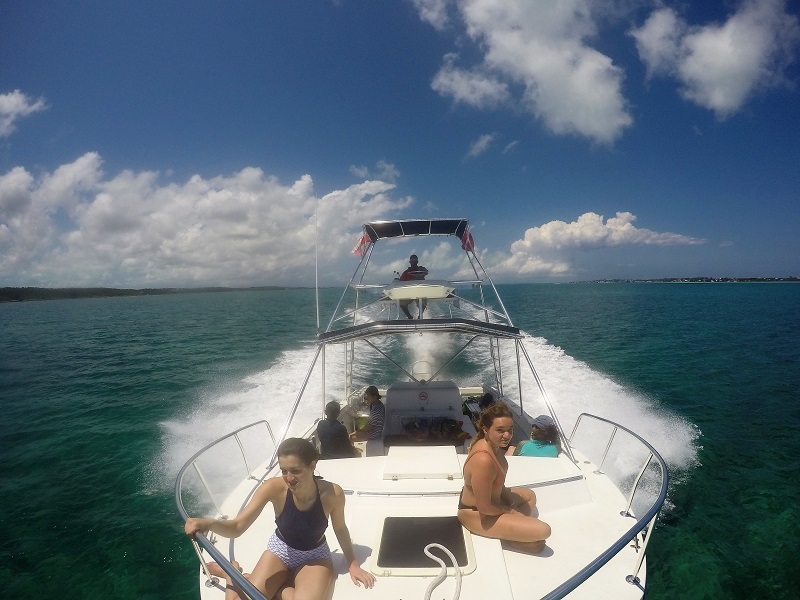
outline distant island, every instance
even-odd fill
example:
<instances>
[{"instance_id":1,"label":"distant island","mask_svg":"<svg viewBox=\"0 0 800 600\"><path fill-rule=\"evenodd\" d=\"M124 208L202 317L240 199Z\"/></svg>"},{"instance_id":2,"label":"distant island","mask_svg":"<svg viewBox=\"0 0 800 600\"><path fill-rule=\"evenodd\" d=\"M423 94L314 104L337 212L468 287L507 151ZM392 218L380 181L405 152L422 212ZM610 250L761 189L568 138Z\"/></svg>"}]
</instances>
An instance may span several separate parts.
<instances>
[{"instance_id":1,"label":"distant island","mask_svg":"<svg viewBox=\"0 0 800 600\"><path fill-rule=\"evenodd\" d=\"M0 288L0 302L14 302L40 300L71 299L151 295L160 295L196 293L271 290L283 290L289 288L277 286L263 286L259 287L238 288L218 287L184 288L157 288L135 289L101 288L50 288L28 287L8 287Z\"/></svg>"},{"instance_id":2,"label":"distant island","mask_svg":"<svg viewBox=\"0 0 800 600\"><path fill-rule=\"evenodd\" d=\"M160 288L128 289L95 287L91 288L51 288L29 287L8 287L0 288L0 303L40 300L71 299L132 296L244 291L302 289L302 286L295 287L273 286L259 286L242 288L219 287L181 288ZM800 282L800 277L775 277L769 278L753 277L749 278L729 277L695 277L677 278L643 279L606 279L569 282L574 284L597 283L724 283L753 282Z\"/></svg>"},{"instance_id":3,"label":"distant island","mask_svg":"<svg viewBox=\"0 0 800 600\"><path fill-rule=\"evenodd\" d=\"M750 277L746 278L740 277L676 277L672 278L644 279L606 279L578 282L573 283L709 283L772 282L800 282L800 277Z\"/></svg>"}]
</instances>

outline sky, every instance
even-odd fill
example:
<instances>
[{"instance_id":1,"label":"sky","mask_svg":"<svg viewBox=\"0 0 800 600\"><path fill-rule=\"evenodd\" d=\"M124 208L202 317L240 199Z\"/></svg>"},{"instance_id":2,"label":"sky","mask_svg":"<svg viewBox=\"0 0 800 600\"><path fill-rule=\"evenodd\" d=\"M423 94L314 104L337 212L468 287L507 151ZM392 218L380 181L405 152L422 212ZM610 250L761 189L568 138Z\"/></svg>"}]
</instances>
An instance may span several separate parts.
<instances>
[{"instance_id":1,"label":"sky","mask_svg":"<svg viewBox=\"0 0 800 600\"><path fill-rule=\"evenodd\" d=\"M91 287L307 286L345 284L360 259L352 252L364 222L389 219L468 218L479 258L496 283L557 282L618 278L800 276L800 2L787 0L357 0L196 2L91 0L66 2L0 0L0 286ZM438 279L457 275L460 248L414 239L387 245L373 257L378 275L404 269L411 251Z\"/></svg>"}]
</instances>

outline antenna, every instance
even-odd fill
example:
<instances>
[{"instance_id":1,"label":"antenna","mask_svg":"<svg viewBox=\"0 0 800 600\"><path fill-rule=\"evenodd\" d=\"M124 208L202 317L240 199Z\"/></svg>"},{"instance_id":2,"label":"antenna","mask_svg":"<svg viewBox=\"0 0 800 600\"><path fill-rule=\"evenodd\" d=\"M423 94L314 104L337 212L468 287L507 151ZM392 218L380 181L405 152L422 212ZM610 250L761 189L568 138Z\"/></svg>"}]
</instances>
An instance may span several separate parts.
<instances>
[{"instance_id":1,"label":"antenna","mask_svg":"<svg viewBox=\"0 0 800 600\"><path fill-rule=\"evenodd\" d=\"M315 292L316 314L316 319L317 333L320 329L320 313L319 296L318 273L318 237L317 233L318 227L318 219L319 199L317 199L317 206L315 210L315 227L314 231L315 235Z\"/></svg>"}]
</instances>

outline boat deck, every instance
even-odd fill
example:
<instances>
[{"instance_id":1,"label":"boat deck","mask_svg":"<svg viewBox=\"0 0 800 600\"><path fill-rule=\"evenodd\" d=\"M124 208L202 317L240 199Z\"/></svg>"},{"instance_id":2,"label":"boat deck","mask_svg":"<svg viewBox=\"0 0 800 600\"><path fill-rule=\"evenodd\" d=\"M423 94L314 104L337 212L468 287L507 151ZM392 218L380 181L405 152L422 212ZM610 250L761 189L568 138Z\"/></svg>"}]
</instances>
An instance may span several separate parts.
<instances>
[{"instance_id":1,"label":"boat deck","mask_svg":"<svg viewBox=\"0 0 800 600\"><path fill-rule=\"evenodd\" d=\"M564 582L604 550L582 533L592 531L591 539L606 541L619 537L633 525L634 519L619 515L625 508L625 500L604 476L594 473L595 466L582 460L576 466L564 454L557 458L509 457L508 486L526 485L536 491L541 518L550 524L553 532L544 553L532 555L505 549L499 541L465 533L474 553L474 566L464 569L460 598L466 600L539 598ZM466 455L456 453L456 448L416 446L389 450L387 456L319 461L317 471L325 479L339 484L347 494L346 519L356 553L364 568L373 572L377 578L376 587L370 591L352 585L335 534L329 526L327 539L334 556L334 565L338 575L328 597L337 600L368 598L416 599L424 597L426 589L439 572L439 567L431 560L432 572L415 576L391 574L376 565L383 523L386 517L454 516L457 511L458 496L463 484L461 472ZM628 546L568 598L598 598L611 589L619 590L615 598L642 598L642 589L630 584L608 586L608 579L622 580L633 571L637 557L636 549ZM259 559L274 528L274 515L269 504L257 521L234 545L234 556L248 573ZM454 577L450 576L433 591L432 599L452 599L456 584ZM252 485L244 483L235 495L239 504L222 508L235 514ZM201 587L203 598L223 598L219 590ZM228 541L220 538L216 546L227 554ZM363 468L353 469L353 461L363 462Z\"/></svg>"}]
</instances>

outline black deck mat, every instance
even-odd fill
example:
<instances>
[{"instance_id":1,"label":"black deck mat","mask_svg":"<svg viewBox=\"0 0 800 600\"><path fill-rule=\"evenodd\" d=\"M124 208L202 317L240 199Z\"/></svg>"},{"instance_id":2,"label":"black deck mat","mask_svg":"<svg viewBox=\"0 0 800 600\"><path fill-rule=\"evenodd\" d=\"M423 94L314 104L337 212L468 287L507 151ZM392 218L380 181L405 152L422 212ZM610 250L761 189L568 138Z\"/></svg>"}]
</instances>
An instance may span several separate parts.
<instances>
[{"instance_id":1,"label":"black deck mat","mask_svg":"<svg viewBox=\"0 0 800 600\"><path fill-rule=\"evenodd\" d=\"M431 543L438 543L449 549L455 557L459 566L467 566L467 554L461 525L456 516L445 517L387 517L384 522L378 558L378 568L440 568L439 564L424 554L424 547ZM448 567L452 566L451 561L440 549L432 548L431 553L443 559Z\"/></svg>"}]
</instances>

